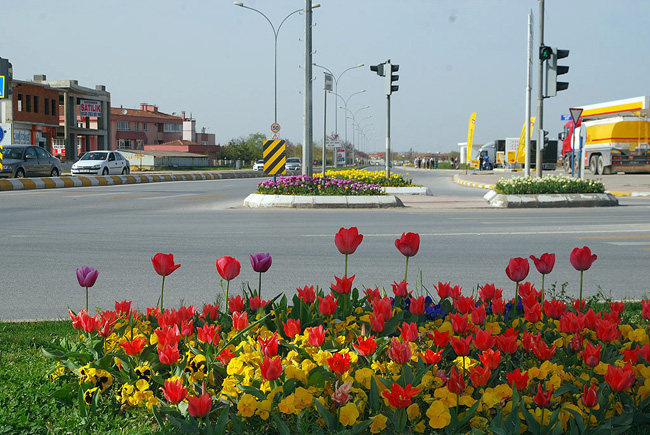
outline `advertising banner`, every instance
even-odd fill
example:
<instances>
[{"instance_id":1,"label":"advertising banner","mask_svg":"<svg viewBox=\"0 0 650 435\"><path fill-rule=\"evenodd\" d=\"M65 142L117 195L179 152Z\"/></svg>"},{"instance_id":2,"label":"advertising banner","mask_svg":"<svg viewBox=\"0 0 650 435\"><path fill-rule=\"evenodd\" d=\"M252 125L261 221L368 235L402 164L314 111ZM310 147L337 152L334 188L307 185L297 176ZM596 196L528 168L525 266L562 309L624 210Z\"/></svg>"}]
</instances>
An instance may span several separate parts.
<instances>
[{"instance_id":1,"label":"advertising banner","mask_svg":"<svg viewBox=\"0 0 650 435\"><path fill-rule=\"evenodd\" d=\"M346 163L346 156L345 149L337 149L337 165L345 165Z\"/></svg>"},{"instance_id":2,"label":"advertising banner","mask_svg":"<svg viewBox=\"0 0 650 435\"><path fill-rule=\"evenodd\" d=\"M80 111L80 116L83 117L97 117L97 118L101 117L101 105L99 101L84 100L80 100L80 105L79 103Z\"/></svg>"}]
</instances>

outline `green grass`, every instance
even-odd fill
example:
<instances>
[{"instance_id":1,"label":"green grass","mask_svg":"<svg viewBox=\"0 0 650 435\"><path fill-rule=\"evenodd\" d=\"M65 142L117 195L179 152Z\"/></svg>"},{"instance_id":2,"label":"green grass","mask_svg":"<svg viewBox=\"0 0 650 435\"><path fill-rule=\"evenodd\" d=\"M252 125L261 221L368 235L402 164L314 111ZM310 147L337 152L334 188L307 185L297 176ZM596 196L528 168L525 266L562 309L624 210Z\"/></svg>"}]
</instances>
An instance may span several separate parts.
<instances>
[{"instance_id":1,"label":"green grass","mask_svg":"<svg viewBox=\"0 0 650 435\"><path fill-rule=\"evenodd\" d=\"M70 433L97 434L134 434L157 433L157 427L150 411L146 410L126 413L121 413L119 408L113 409L106 403L115 401L101 401L95 418L86 424L78 412L76 404L55 399L51 396L60 386L57 382L48 380L45 376L53 366L53 361L44 357L41 348L60 338L66 337L73 338L77 335L69 321L50 321L46 322L14 323L0 323L0 434L66 434ZM106 392L113 394L112 389Z\"/></svg>"}]
</instances>

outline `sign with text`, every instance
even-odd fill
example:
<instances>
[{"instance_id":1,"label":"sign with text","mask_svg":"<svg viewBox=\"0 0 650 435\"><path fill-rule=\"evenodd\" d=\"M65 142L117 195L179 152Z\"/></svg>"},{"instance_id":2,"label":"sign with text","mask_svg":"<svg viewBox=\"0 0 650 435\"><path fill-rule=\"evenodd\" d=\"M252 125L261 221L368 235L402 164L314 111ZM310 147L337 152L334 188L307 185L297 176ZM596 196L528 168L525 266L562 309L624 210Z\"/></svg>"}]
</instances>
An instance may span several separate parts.
<instances>
[{"instance_id":1,"label":"sign with text","mask_svg":"<svg viewBox=\"0 0 650 435\"><path fill-rule=\"evenodd\" d=\"M80 109L80 116L85 117L97 117L97 118L101 117L101 105L99 101L85 100L81 100L79 105Z\"/></svg>"}]
</instances>

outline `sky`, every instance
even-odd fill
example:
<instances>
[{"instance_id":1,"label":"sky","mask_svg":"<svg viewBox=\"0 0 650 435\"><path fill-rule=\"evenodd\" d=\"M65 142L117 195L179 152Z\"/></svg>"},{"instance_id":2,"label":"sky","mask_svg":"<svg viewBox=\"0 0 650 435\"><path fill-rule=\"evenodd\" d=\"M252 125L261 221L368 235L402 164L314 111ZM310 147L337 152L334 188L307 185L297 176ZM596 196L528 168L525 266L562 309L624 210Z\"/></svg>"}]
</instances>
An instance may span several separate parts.
<instances>
[{"instance_id":1,"label":"sky","mask_svg":"<svg viewBox=\"0 0 650 435\"><path fill-rule=\"evenodd\" d=\"M313 67L313 142L322 143L325 121L328 135L335 132L367 153L385 151L387 109L384 80L368 67L390 60L399 66L399 91L391 96L391 151L442 152L457 151L459 142L466 142L470 113L477 112L473 143L482 144L498 138L519 137L525 119L528 45L528 13L533 12L533 45L531 114L536 117L538 88L539 0L322 0L313 13L312 41L313 61L329 69L338 80L336 96L328 95L327 115L324 121L323 68ZM45 74L48 80L77 80L81 86L105 85L113 107L139 108L141 103L156 104L163 113L184 112L196 119L197 128L215 134L218 145L259 131L271 139L274 116L274 31L264 16L226 0L113 0L106 2L59 0L25 0L3 3L3 24L0 28L0 56L12 61L15 79L31 80L35 74ZM570 83L569 89L544 101L544 127L553 139L564 127L560 117L574 107L649 94L650 58L648 54L650 4L649 0L545 0L544 44L570 50L570 56L558 62L571 68L561 79ZM303 143L304 37L305 16L298 12L285 19L277 35L278 122L281 126L280 138ZM249 0L242 3L265 14L276 29L289 14L305 7L305 0ZM346 114L361 126L365 140L353 139L352 120L346 120Z\"/></svg>"}]
</instances>

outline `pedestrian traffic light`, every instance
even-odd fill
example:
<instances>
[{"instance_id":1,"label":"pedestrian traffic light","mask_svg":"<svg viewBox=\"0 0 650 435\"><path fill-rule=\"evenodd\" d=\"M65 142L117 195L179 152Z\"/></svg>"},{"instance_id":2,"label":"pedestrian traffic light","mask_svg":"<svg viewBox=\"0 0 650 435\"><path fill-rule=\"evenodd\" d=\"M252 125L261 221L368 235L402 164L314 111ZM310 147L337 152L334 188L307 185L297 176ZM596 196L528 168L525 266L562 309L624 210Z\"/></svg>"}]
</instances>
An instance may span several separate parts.
<instances>
[{"instance_id":1,"label":"pedestrian traffic light","mask_svg":"<svg viewBox=\"0 0 650 435\"><path fill-rule=\"evenodd\" d=\"M386 77L386 94L391 96L392 92L397 92L399 88L398 85L392 83L399 79L399 75L393 74L391 73L399 71L399 65L395 65L390 63L390 59L386 63L386 69L385 73Z\"/></svg>"},{"instance_id":2,"label":"pedestrian traffic light","mask_svg":"<svg viewBox=\"0 0 650 435\"><path fill-rule=\"evenodd\" d=\"M12 64L6 59L0 58L0 98L7 98L11 93L12 68Z\"/></svg>"},{"instance_id":3,"label":"pedestrian traffic light","mask_svg":"<svg viewBox=\"0 0 650 435\"><path fill-rule=\"evenodd\" d=\"M385 63L382 63L377 65L372 65L370 66L370 70L377 73L378 75L383 77L385 75L384 70Z\"/></svg>"},{"instance_id":4,"label":"pedestrian traffic light","mask_svg":"<svg viewBox=\"0 0 650 435\"><path fill-rule=\"evenodd\" d=\"M540 60L545 61L549 60L552 56L553 48L548 46L541 46L540 48L540 52L539 56Z\"/></svg>"},{"instance_id":5,"label":"pedestrian traffic light","mask_svg":"<svg viewBox=\"0 0 650 435\"><path fill-rule=\"evenodd\" d=\"M546 97L552 97L556 96L558 91L566 90L569 86L568 82L557 82L557 76L568 73L570 67L566 66L561 66L557 64L558 59L562 59L568 57L569 54L569 50L560 49L556 48L552 48L551 56L546 63Z\"/></svg>"}]
</instances>

